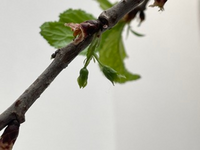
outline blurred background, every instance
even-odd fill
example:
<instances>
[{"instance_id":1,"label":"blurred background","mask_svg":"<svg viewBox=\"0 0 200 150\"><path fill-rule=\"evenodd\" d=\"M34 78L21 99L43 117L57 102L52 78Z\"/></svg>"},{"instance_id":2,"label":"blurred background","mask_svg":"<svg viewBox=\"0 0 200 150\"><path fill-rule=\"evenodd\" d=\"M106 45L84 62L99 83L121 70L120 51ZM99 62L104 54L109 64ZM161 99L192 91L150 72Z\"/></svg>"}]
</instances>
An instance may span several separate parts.
<instances>
[{"instance_id":1,"label":"blurred background","mask_svg":"<svg viewBox=\"0 0 200 150\"><path fill-rule=\"evenodd\" d=\"M145 35L145 37L139 37L129 34L129 38L124 38L125 46L129 57L126 61L126 66L129 71L142 75L142 79L121 85L117 84L114 86L104 77L95 63L91 63L88 68L90 72L88 84L85 89L80 89L76 81L80 69L83 65L84 57L79 55L55 80L34 104L26 114L26 122L21 125L19 136L13 150L40 150L44 149L53 150L57 149L62 150L153 150L200 150L200 35L200 22L199 0L194 0L190 1L186 0L168 0L165 6L165 11L161 12L156 8L148 7L146 13L146 19L139 28L137 19L131 24L134 30ZM50 57L55 50L39 35L40 30L39 27L46 21L57 21L59 14L69 8L79 8L91 13L97 17L102 11L94 0L42 0L38 1L24 0L1 0L0 11L0 46L1 50L0 69L0 112L2 112L14 102L24 91L43 71L51 62ZM154 2L151 0L149 4Z\"/></svg>"}]
</instances>

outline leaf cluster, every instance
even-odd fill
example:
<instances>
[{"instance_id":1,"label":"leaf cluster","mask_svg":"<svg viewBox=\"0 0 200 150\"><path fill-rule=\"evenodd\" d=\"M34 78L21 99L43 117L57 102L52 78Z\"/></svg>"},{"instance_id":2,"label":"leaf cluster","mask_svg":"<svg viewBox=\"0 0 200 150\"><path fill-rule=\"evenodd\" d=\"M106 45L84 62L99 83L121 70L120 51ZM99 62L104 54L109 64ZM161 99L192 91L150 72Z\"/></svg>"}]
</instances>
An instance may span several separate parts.
<instances>
[{"instance_id":1,"label":"leaf cluster","mask_svg":"<svg viewBox=\"0 0 200 150\"><path fill-rule=\"evenodd\" d=\"M122 33L125 25L131 26L124 21L120 21L116 26L102 34L101 37L96 36L90 46L80 54L86 55L86 59L84 67L80 70L80 74L77 80L81 89L86 86L88 77L88 72L87 67L91 59L96 59L99 64L101 70L104 75L108 79L113 83L124 83L128 81L136 80L140 78L140 76L132 73L127 70L125 66L124 60L127 56L124 45L122 37ZM71 29L63 25L66 23L79 23L83 22L87 20L92 20L96 19L94 16L82 10L78 9L79 10L68 9L59 15L59 20L52 22L46 22L40 26L41 30L40 34L46 39L49 44L57 49L61 48L65 46L71 42L74 38ZM100 7L104 10L109 8L114 5L107 0L96 0L99 4ZM128 28L132 33L138 36L142 36L135 32Z\"/></svg>"}]
</instances>

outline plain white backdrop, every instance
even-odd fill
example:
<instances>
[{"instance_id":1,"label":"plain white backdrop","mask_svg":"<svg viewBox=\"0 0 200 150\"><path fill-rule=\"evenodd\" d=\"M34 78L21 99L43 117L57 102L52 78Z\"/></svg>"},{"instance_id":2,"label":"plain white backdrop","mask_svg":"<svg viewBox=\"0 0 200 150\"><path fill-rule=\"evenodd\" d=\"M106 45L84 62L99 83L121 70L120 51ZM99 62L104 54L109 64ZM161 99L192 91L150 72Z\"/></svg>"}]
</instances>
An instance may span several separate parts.
<instances>
[{"instance_id":1,"label":"plain white backdrop","mask_svg":"<svg viewBox=\"0 0 200 150\"><path fill-rule=\"evenodd\" d=\"M80 56L75 59L55 80L50 86L33 105L26 115L26 122L21 125L19 136L13 150L41 150L45 149L52 150L58 149L63 150L200 150L200 47L199 0L190 0L169 0L166 4L164 12L158 12L158 8L148 8L146 12L146 21L138 28L136 19L132 24L133 29L138 32L145 34L145 37L137 37L130 34L128 39L124 38L125 44L129 57L126 61L126 65L129 70L142 76L140 80L121 85L117 84L114 86L107 80L103 76L99 70L97 64L91 63L89 67L90 72L88 84L85 89L79 89L76 80L79 74L79 70L83 65L84 57ZM40 36L40 25L46 21L53 21L58 20L58 14L69 8L80 8L92 14L96 17L102 12L98 5L94 0L50 0L42 0L38 1L24 0L19 1L13 0L1 0L0 11L0 46L1 50L0 69L0 112L2 112L16 100L22 93L42 72L51 62L50 56L56 50L49 46L45 40Z\"/></svg>"}]
</instances>

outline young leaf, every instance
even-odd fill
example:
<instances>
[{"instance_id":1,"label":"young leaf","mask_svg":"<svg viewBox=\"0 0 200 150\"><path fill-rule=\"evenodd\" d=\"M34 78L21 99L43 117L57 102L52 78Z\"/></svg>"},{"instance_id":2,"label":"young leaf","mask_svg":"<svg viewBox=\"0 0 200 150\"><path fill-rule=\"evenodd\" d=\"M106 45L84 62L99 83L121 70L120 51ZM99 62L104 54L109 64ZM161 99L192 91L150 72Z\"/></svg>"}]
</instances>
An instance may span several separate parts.
<instances>
[{"instance_id":1,"label":"young leaf","mask_svg":"<svg viewBox=\"0 0 200 150\"><path fill-rule=\"evenodd\" d=\"M39 28L41 29L40 33L47 41L50 45L56 48L61 48L65 46L71 42L74 39L73 34L70 28L65 26L64 27L64 23L70 23L74 22L75 23L79 23L89 20L95 19L93 16L81 10L74 10L70 9L60 14L60 18L58 22L46 22Z\"/></svg>"},{"instance_id":2,"label":"young leaf","mask_svg":"<svg viewBox=\"0 0 200 150\"><path fill-rule=\"evenodd\" d=\"M126 78L120 78L122 79L115 81L119 83L125 83L123 82L135 80L140 78L140 76L135 74L130 73L125 67L124 62L125 57L127 56L125 51L121 35L125 24L124 22L119 22L112 30L106 31L102 36L101 43L99 49L99 59L103 64L108 66L112 68L119 74L125 77Z\"/></svg>"},{"instance_id":3,"label":"young leaf","mask_svg":"<svg viewBox=\"0 0 200 150\"><path fill-rule=\"evenodd\" d=\"M77 10L69 9L60 14L59 19L60 17L59 22L68 23L79 23L83 22L87 20L92 20L96 19L95 17L90 14L85 12L85 11L79 9Z\"/></svg>"},{"instance_id":4,"label":"young leaf","mask_svg":"<svg viewBox=\"0 0 200 150\"><path fill-rule=\"evenodd\" d=\"M46 22L39 28L41 29L40 33L47 41L50 45L56 48L61 48L65 46L71 41L73 40L73 36L70 28L65 26L64 25L63 23L59 22Z\"/></svg>"},{"instance_id":5,"label":"young leaf","mask_svg":"<svg viewBox=\"0 0 200 150\"><path fill-rule=\"evenodd\" d=\"M108 9L108 8L112 7L112 4L107 0L96 0L100 5L100 7L104 10Z\"/></svg>"}]
</instances>

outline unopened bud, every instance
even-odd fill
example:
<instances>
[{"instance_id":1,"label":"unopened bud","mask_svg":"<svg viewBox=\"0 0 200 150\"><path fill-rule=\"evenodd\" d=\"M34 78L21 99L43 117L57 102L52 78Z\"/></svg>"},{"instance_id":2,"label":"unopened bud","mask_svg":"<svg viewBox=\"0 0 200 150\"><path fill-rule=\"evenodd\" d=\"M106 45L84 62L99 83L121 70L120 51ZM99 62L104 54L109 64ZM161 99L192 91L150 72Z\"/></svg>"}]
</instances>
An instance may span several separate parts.
<instances>
[{"instance_id":1,"label":"unopened bud","mask_svg":"<svg viewBox=\"0 0 200 150\"><path fill-rule=\"evenodd\" d=\"M120 80L122 78L124 78L124 76L119 75L115 70L107 66L103 66L102 69L103 73L106 77L108 79L111 81L114 86L114 82L116 82Z\"/></svg>"},{"instance_id":2,"label":"unopened bud","mask_svg":"<svg viewBox=\"0 0 200 150\"><path fill-rule=\"evenodd\" d=\"M87 84L88 75L89 73L87 69L88 68L83 68L80 70L80 74L78 78L77 77L77 81L78 83L80 88L84 88Z\"/></svg>"}]
</instances>

